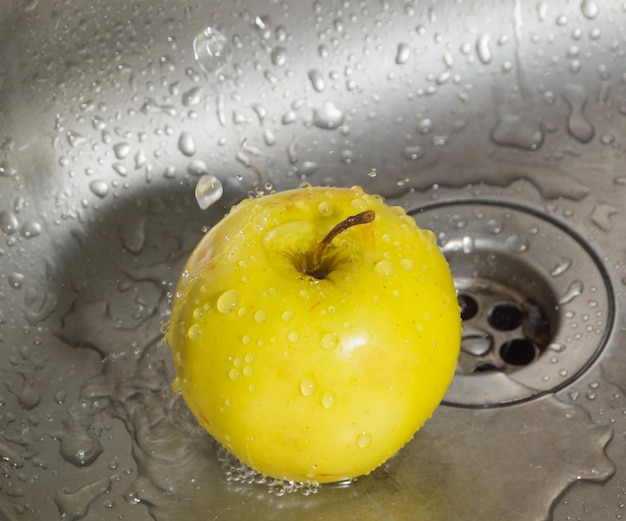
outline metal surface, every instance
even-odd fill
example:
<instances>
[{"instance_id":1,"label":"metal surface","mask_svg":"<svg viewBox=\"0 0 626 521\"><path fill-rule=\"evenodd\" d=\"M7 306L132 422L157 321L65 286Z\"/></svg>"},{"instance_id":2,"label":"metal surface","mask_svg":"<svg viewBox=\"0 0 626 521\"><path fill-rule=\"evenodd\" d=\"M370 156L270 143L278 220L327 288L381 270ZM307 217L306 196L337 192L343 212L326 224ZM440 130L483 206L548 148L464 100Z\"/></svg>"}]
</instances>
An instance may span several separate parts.
<instances>
[{"instance_id":1,"label":"metal surface","mask_svg":"<svg viewBox=\"0 0 626 521\"><path fill-rule=\"evenodd\" d=\"M623 173L626 97L624 70L626 3L611 1L376 1L98 2L94 4L11 0L0 5L0 376L0 520L147 520L268 519L601 520L620 518L626 503L626 380L625 311L626 178ZM168 385L173 377L169 349L160 342L172 290L184 260L203 233L243 196L297 186L302 182L361 186L407 208L421 224L433 228L454 269L460 293L476 302L475 314L466 317L464 351L447 402L395 459L355 483L317 489L267 482L226 461Z\"/></svg>"}]
</instances>

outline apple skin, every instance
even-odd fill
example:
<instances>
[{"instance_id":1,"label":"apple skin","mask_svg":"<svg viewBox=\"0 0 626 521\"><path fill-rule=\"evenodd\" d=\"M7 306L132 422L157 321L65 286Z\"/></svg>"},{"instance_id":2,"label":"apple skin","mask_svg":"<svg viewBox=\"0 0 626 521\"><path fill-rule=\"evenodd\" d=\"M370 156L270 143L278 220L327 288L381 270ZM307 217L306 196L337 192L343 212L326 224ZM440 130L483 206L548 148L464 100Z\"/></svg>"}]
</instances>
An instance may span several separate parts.
<instances>
[{"instance_id":1,"label":"apple skin","mask_svg":"<svg viewBox=\"0 0 626 521\"><path fill-rule=\"evenodd\" d=\"M280 479L320 483L333 482L368 474L396 453L429 418L442 399L452 379L460 347L461 320L451 273L432 232L421 230L402 208L387 206L380 197L365 194L360 188L307 187L242 201L203 237L187 262L175 294L167 340L173 352L177 376L174 384L201 425L223 446L259 473ZM331 266L327 277L319 279L298 271L293 261L304 252L310 252L333 227L348 216L370 209L376 211L373 223L354 226L335 237L327 251Z\"/></svg>"}]
</instances>

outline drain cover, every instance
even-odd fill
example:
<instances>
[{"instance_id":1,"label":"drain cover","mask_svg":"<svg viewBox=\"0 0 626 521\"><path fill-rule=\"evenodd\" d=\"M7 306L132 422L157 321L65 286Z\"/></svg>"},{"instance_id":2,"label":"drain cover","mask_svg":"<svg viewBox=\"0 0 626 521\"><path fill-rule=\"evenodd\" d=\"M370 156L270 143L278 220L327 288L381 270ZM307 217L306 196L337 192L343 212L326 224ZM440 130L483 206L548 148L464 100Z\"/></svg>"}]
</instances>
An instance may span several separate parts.
<instances>
[{"instance_id":1,"label":"drain cover","mask_svg":"<svg viewBox=\"0 0 626 521\"><path fill-rule=\"evenodd\" d=\"M410 212L421 227L433 230L438 236L439 244L448 260L455 280L463 323L462 346L455 377L444 401L448 404L469 407L489 407L521 402L563 388L579 377L596 359L607 338L613 318L613 300L609 280L598 259L581 237L550 217L520 206L486 201L459 201L432 205Z\"/></svg>"}]
</instances>

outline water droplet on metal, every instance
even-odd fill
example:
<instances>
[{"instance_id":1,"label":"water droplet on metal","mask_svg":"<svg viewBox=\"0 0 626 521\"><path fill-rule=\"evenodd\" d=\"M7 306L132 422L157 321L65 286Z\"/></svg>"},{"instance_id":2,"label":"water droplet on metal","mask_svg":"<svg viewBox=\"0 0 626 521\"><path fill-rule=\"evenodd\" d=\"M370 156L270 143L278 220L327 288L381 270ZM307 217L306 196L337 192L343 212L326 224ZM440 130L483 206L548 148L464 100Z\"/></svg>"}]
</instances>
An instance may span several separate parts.
<instances>
[{"instance_id":1,"label":"water droplet on metal","mask_svg":"<svg viewBox=\"0 0 626 521\"><path fill-rule=\"evenodd\" d=\"M197 203L202 210L205 210L215 203L220 200L223 194L223 188L219 179L211 174L204 174L198 181L195 188L195 195Z\"/></svg>"},{"instance_id":2,"label":"water droplet on metal","mask_svg":"<svg viewBox=\"0 0 626 521\"><path fill-rule=\"evenodd\" d=\"M231 49L227 37L212 27L208 27L196 36L193 41L193 47L195 59L203 70L209 74L215 73L221 70L229 61L231 57Z\"/></svg>"},{"instance_id":3,"label":"water droplet on metal","mask_svg":"<svg viewBox=\"0 0 626 521\"><path fill-rule=\"evenodd\" d=\"M575 84L569 83L564 86L563 96L569 104L570 110L567 120L567 130L577 139L583 143L587 143L593 138L595 131L593 125L589 122L584 113L585 106L587 102L588 96L587 92L582 86Z\"/></svg>"},{"instance_id":4,"label":"water droplet on metal","mask_svg":"<svg viewBox=\"0 0 626 521\"><path fill-rule=\"evenodd\" d=\"M117 159L122 160L130 153L131 149L131 145L125 142L122 142L117 144L113 146L114 153Z\"/></svg>"},{"instance_id":5,"label":"water droplet on metal","mask_svg":"<svg viewBox=\"0 0 626 521\"><path fill-rule=\"evenodd\" d=\"M40 235L42 231L42 226L38 221L32 220L27 220L22 226L20 230L21 236L25 238L32 238L36 237Z\"/></svg>"},{"instance_id":6,"label":"water droplet on metal","mask_svg":"<svg viewBox=\"0 0 626 521\"><path fill-rule=\"evenodd\" d=\"M484 64L489 64L492 59L492 55L491 50L489 46L490 35L486 33L479 36L476 43L476 48L477 54L480 60Z\"/></svg>"},{"instance_id":7,"label":"water droplet on metal","mask_svg":"<svg viewBox=\"0 0 626 521\"><path fill-rule=\"evenodd\" d=\"M72 521L77 521L87 516L90 506L99 496L109 493L112 485L112 478L106 477L95 482L85 486L73 492L69 492L64 490L56 493L54 501L62 518Z\"/></svg>"},{"instance_id":8,"label":"water droplet on metal","mask_svg":"<svg viewBox=\"0 0 626 521\"><path fill-rule=\"evenodd\" d=\"M7 210L2 210L0 213L0 227L6 234L10 235L16 232L19 226L19 222L15 214Z\"/></svg>"},{"instance_id":9,"label":"water droplet on metal","mask_svg":"<svg viewBox=\"0 0 626 521\"><path fill-rule=\"evenodd\" d=\"M581 6L581 10L584 16L589 19L593 19L597 17L599 13L599 8L597 3L593 0L583 0Z\"/></svg>"},{"instance_id":10,"label":"water droplet on metal","mask_svg":"<svg viewBox=\"0 0 626 521\"><path fill-rule=\"evenodd\" d=\"M487 223L487 228L492 234L497 235L502 232L502 231L504 227L503 222L497 219L490 219Z\"/></svg>"},{"instance_id":11,"label":"water droplet on metal","mask_svg":"<svg viewBox=\"0 0 626 521\"><path fill-rule=\"evenodd\" d=\"M343 121L344 115L342 111L336 107L336 106L333 102L327 101L322 104L319 108L315 110L313 122L315 126L324 129L334 129L339 127Z\"/></svg>"},{"instance_id":12,"label":"water droplet on metal","mask_svg":"<svg viewBox=\"0 0 626 521\"><path fill-rule=\"evenodd\" d=\"M553 277L557 277L567 271L572 264L572 259L565 257L561 257L557 262L550 272Z\"/></svg>"},{"instance_id":13,"label":"water droplet on metal","mask_svg":"<svg viewBox=\"0 0 626 521\"><path fill-rule=\"evenodd\" d=\"M396 57L395 59L397 64L404 64L408 62L411 56L411 50L409 45L405 43L400 43L397 48Z\"/></svg>"},{"instance_id":14,"label":"water droplet on metal","mask_svg":"<svg viewBox=\"0 0 626 521\"><path fill-rule=\"evenodd\" d=\"M576 280L571 283L566 292L558 301L560 305L566 304L574 300L574 299L582 294L584 287L582 281Z\"/></svg>"},{"instance_id":15,"label":"water droplet on metal","mask_svg":"<svg viewBox=\"0 0 626 521\"><path fill-rule=\"evenodd\" d=\"M8 277L8 281L10 286L15 289L21 289L23 285L25 280L25 276L23 273L19 272L12 272Z\"/></svg>"},{"instance_id":16,"label":"water droplet on metal","mask_svg":"<svg viewBox=\"0 0 626 521\"><path fill-rule=\"evenodd\" d=\"M610 218L621 211L618 207L608 204L597 204L593 209L590 218L591 220L597 227L606 232L612 231L613 227L613 223Z\"/></svg>"},{"instance_id":17,"label":"water droplet on metal","mask_svg":"<svg viewBox=\"0 0 626 521\"><path fill-rule=\"evenodd\" d=\"M201 92L202 88L199 86L195 86L190 89L182 94L182 98L181 98L183 105L187 106L191 106L199 104L201 100Z\"/></svg>"},{"instance_id":18,"label":"water droplet on metal","mask_svg":"<svg viewBox=\"0 0 626 521\"><path fill-rule=\"evenodd\" d=\"M308 75L310 81L314 89L318 92L322 92L326 89L326 84L323 76L321 72L315 69L311 69L313 70L309 70Z\"/></svg>"},{"instance_id":19,"label":"water droplet on metal","mask_svg":"<svg viewBox=\"0 0 626 521\"><path fill-rule=\"evenodd\" d=\"M102 180L95 180L89 183L89 187L91 192L98 197L102 198L106 197L109 192L109 186L107 182Z\"/></svg>"},{"instance_id":20,"label":"water droplet on metal","mask_svg":"<svg viewBox=\"0 0 626 521\"><path fill-rule=\"evenodd\" d=\"M524 252L528 250L529 244L528 240L524 237L520 235L515 234L506 239L506 245L510 250L515 252L520 253Z\"/></svg>"},{"instance_id":21,"label":"water droplet on metal","mask_svg":"<svg viewBox=\"0 0 626 521\"><path fill-rule=\"evenodd\" d=\"M196 147L195 142L191 134L187 131L183 131L179 137L178 143L178 147L183 154L187 156L192 156L196 151Z\"/></svg>"},{"instance_id":22,"label":"water droplet on metal","mask_svg":"<svg viewBox=\"0 0 626 521\"><path fill-rule=\"evenodd\" d=\"M277 46L272 50L271 55L271 59L272 63L276 66L282 66L286 64L287 58L287 53L285 48L281 46Z\"/></svg>"}]
</instances>

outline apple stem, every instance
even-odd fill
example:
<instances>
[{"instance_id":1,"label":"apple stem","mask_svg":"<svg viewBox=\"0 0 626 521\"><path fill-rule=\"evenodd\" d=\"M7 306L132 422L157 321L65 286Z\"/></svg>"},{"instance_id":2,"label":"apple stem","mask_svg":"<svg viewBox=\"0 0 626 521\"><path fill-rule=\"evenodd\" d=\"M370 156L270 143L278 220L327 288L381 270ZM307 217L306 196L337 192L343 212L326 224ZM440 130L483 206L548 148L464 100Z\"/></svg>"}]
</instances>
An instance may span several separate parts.
<instances>
[{"instance_id":1,"label":"apple stem","mask_svg":"<svg viewBox=\"0 0 626 521\"><path fill-rule=\"evenodd\" d=\"M308 274L318 279L324 279L328 273L323 267L322 262L325 252L335 237L352 226L371 223L375 217L375 210L367 210L358 214L347 217L332 228L322 240L318 244L313 254L309 268L306 270Z\"/></svg>"}]
</instances>

